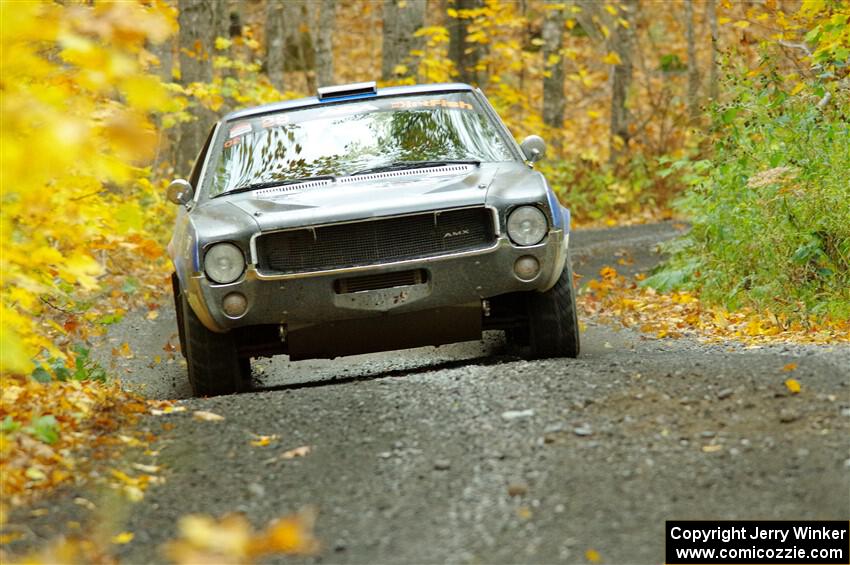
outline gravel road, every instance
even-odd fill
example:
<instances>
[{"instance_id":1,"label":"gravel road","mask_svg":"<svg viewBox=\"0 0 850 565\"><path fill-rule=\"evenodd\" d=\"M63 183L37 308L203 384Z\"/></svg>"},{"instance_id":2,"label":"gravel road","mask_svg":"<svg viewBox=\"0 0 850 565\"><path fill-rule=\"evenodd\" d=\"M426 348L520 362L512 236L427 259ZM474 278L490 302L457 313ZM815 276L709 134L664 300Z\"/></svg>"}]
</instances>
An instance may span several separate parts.
<instances>
[{"instance_id":1,"label":"gravel road","mask_svg":"<svg viewBox=\"0 0 850 565\"><path fill-rule=\"evenodd\" d=\"M177 518L185 513L242 511L257 526L308 505L318 510L316 532L323 545L321 554L295 562L350 563L584 563L587 549L595 549L605 563L663 563L665 519L848 519L850 505L850 346L774 346L754 349L735 344L707 345L691 340L658 340L586 321L581 358L528 362L506 356L498 333L474 343L323 361L289 362L284 358L254 363L259 393L181 401L187 412L145 418L141 425L155 433L164 484L149 489L143 501L110 516L114 527L136 535L118 554L127 563L162 562L158 547L173 536ZM189 391L179 357L169 361L166 343L175 343L173 311L164 307L156 321L134 314L112 331L114 343L129 342L136 358L119 361L125 384L152 398L187 398ZM633 271L656 263L655 244L676 234L676 225L661 225L578 232L573 237L575 269L587 278L625 253L634 259ZM71 503L67 493L42 502L52 515L29 519L33 534L48 538L64 515L82 521L103 514ZM797 363L793 376L802 383L802 394L789 395L783 365ZM219 422L192 420L192 410L208 410L226 418ZM281 453L300 446L312 447L307 457L283 459ZM264 448L249 445L256 434L280 436Z\"/></svg>"}]
</instances>

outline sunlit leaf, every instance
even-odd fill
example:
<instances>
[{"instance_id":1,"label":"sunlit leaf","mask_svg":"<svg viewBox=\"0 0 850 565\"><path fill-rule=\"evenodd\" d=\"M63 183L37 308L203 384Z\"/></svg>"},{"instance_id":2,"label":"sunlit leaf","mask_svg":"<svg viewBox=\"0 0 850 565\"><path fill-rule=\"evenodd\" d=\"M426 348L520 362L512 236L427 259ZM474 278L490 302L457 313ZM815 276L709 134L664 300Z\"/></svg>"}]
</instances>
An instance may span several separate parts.
<instances>
[{"instance_id":1,"label":"sunlit leaf","mask_svg":"<svg viewBox=\"0 0 850 565\"><path fill-rule=\"evenodd\" d=\"M622 64L622 61L618 54L612 51L607 54L602 60L606 64L613 65L617 65Z\"/></svg>"},{"instance_id":2,"label":"sunlit leaf","mask_svg":"<svg viewBox=\"0 0 850 565\"><path fill-rule=\"evenodd\" d=\"M130 532L125 531L115 535L111 538L112 544L126 544L133 540L134 534Z\"/></svg>"},{"instance_id":3,"label":"sunlit leaf","mask_svg":"<svg viewBox=\"0 0 850 565\"><path fill-rule=\"evenodd\" d=\"M299 457L304 457L310 454L311 450L311 446L300 446L302 447L295 448L285 452L281 456L282 459L291 459Z\"/></svg>"},{"instance_id":4,"label":"sunlit leaf","mask_svg":"<svg viewBox=\"0 0 850 565\"><path fill-rule=\"evenodd\" d=\"M202 410L193 412L193 419L201 421L213 422L220 421L226 419L222 416L208 411L203 411Z\"/></svg>"},{"instance_id":5,"label":"sunlit leaf","mask_svg":"<svg viewBox=\"0 0 850 565\"><path fill-rule=\"evenodd\" d=\"M788 379L785 381L785 385L789 392L793 394L797 394L801 392L801 386L799 382L795 379Z\"/></svg>"}]
</instances>

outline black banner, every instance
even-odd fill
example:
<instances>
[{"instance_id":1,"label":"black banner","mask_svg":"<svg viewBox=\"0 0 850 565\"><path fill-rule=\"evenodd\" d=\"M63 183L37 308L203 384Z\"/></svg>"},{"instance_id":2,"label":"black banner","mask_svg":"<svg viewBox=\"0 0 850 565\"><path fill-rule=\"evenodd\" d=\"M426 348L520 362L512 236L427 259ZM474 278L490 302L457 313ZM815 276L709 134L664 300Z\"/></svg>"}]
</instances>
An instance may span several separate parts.
<instances>
[{"instance_id":1,"label":"black banner","mask_svg":"<svg viewBox=\"0 0 850 565\"><path fill-rule=\"evenodd\" d=\"M666 550L665 563L669 565L734 564L811 564L815 565L850 564L850 522L842 521L666 521Z\"/></svg>"}]
</instances>

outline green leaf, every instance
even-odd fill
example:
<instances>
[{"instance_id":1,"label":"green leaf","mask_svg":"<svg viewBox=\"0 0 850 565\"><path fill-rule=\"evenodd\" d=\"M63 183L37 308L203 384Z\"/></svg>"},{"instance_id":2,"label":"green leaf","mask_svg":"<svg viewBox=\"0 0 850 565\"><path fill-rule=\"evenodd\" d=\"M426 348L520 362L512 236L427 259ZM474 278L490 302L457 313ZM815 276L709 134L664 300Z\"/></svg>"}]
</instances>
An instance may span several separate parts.
<instances>
[{"instance_id":1,"label":"green leaf","mask_svg":"<svg viewBox=\"0 0 850 565\"><path fill-rule=\"evenodd\" d=\"M740 110L739 108L730 108L722 112L721 117L724 124L731 124L734 120Z\"/></svg>"},{"instance_id":2,"label":"green leaf","mask_svg":"<svg viewBox=\"0 0 850 565\"><path fill-rule=\"evenodd\" d=\"M7 415L1 423L0 421L0 432L5 433L11 433L18 430L21 426L21 424L12 419L11 415Z\"/></svg>"},{"instance_id":3,"label":"green leaf","mask_svg":"<svg viewBox=\"0 0 850 565\"><path fill-rule=\"evenodd\" d=\"M27 430L36 438L47 444L52 444L59 440L59 425L56 419L53 415L45 415L47 416L33 417L31 425Z\"/></svg>"},{"instance_id":4,"label":"green leaf","mask_svg":"<svg viewBox=\"0 0 850 565\"><path fill-rule=\"evenodd\" d=\"M66 368L64 361L60 359L55 358L50 360L50 366L56 379L60 381L65 381L69 379L71 375L70 371Z\"/></svg>"},{"instance_id":5,"label":"green leaf","mask_svg":"<svg viewBox=\"0 0 850 565\"><path fill-rule=\"evenodd\" d=\"M109 325L114 324L119 322L123 319L123 315L115 314L108 314L101 317L98 321L101 324L105 325Z\"/></svg>"},{"instance_id":6,"label":"green leaf","mask_svg":"<svg viewBox=\"0 0 850 565\"><path fill-rule=\"evenodd\" d=\"M133 277L129 277L124 281L121 291L127 294L131 294L135 293L138 288L139 284L138 280Z\"/></svg>"},{"instance_id":7,"label":"green leaf","mask_svg":"<svg viewBox=\"0 0 850 565\"><path fill-rule=\"evenodd\" d=\"M31 375L33 379L40 383L46 383L51 382L52 378L51 374L40 365L35 369L34 369Z\"/></svg>"},{"instance_id":8,"label":"green leaf","mask_svg":"<svg viewBox=\"0 0 850 565\"><path fill-rule=\"evenodd\" d=\"M639 284L643 287L651 287L663 292L667 292L675 288L679 287L690 278L691 273L684 269L677 269L675 270L664 270L649 277Z\"/></svg>"}]
</instances>

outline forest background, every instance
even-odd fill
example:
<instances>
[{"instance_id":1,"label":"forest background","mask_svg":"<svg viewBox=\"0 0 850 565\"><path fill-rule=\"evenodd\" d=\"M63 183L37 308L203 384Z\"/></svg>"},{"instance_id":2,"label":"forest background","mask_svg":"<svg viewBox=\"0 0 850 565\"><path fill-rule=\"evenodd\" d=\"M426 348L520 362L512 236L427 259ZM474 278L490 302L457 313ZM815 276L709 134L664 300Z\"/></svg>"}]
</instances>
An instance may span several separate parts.
<instances>
[{"instance_id":1,"label":"forest background","mask_svg":"<svg viewBox=\"0 0 850 565\"><path fill-rule=\"evenodd\" d=\"M170 267L164 253L175 208L164 199L167 181L186 175L215 117L237 108L313 94L317 86L371 80L383 85L460 81L480 86L518 139L536 132L549 142L548 160L541 167L579 225L614 225L679 217L691 222L691 234L673 244L669 264L646 281L623 281L610 269L594 288L596 302L636 315L651 301L670 300L697 310L681 324L727 330L736 313L745 312L738 335L820 336L822 340L847 339L850 314L850 128L850 3L836 0L681 1L528 0L151 0L135 2L2 2L2 121L0 242L3 394L0 406L0 457L6 470L5 491L18 494L66 480L73 472L59 463L80 433L104 422L98 415L119 410L123 394L89 355L99 336L129 311L142 309L153 319L168 296ZM126 344L112 350L117 357L135 355Z\"/></svg>"}]
</instances>

